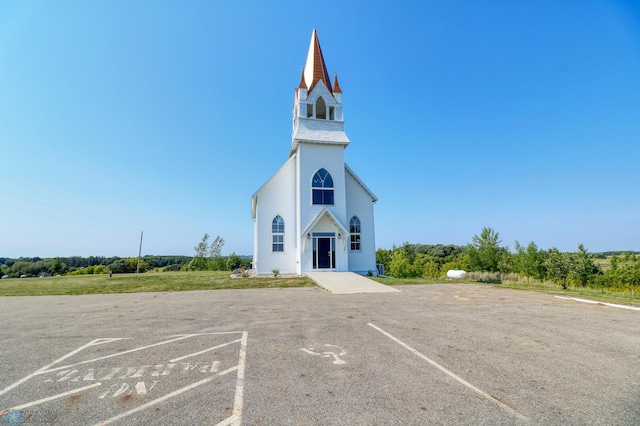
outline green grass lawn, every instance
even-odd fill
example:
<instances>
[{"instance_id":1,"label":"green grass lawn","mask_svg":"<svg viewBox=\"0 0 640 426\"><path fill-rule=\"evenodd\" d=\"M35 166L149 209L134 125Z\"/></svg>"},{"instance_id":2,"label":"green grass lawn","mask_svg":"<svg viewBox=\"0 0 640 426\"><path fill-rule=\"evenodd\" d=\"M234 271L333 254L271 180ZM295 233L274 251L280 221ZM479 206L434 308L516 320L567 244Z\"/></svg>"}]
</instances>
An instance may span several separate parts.
<instances>
[{"instance_id":1,"label":"green grass lawn","mask_svg":"<svg viewBox=\"0 0 640 426\"><path fill-rule=\"evenodd\" d=\"M84 275L0 280L0 296L30 296L53 295L102 294L144 292L153 292L232 289L259 288L309 287L316 285L308 278L304 277L283 278L263 277L255 278L231 278L229 271L206 271L204 272L176 272L132 274L96 275Z\"/></svg>"},{"instance_id":2,"label":"green grass lawn","mask_svg":"<svg viewBox=\"0 0 640 426\"><path fill-rule=\"evenodd\" d=\"M628 291L619 291L617 292L604 289L597 289L586 287L570 287L566 289L562 289L559 285L546 281L542 282L534 280L528 283L504 282L500 284L484 284L498 287L530 291L542 292L550 294L582 298L611 303L640 306L640 294L633 295ZM481 283L467 280L448 280L436 279L414 278L399 279L393 278L377 278L376 276L375 280L383 284L390 285L432 284L437 283L471 283L484 285Z\"/></svg>"},{"instance_id":3,"label":"green grass lawn","mask_svg":"<svg viewBox=\"0 0 640 426\"><path fill-rule=\"evenodd\" d=\"M207 271L203 272L154 272L139 274L114 274L111 278L107 275L84 275L0 280L0 296L32 296L55 295L103 294L145 292L155 292L257 288L312 287L316 285L307 277L295 277L279 278L269 277L247 278L231 278L229 271ZM569 288L564 290L559 286L549 282L533 281L529 283L519 283L485 284L500 287L591 299L608 302L640 306L640 295L632 295L628 292L614 292L588 288ZM404 279L373 277L374 280L387 285L401 285L447 283L473 283L469 281L416 278Z\"/></svg>"},{"instance_id":4,"label":"green grass lawn","mask_svg":"<svg viewBox=\"0 0 640 426\"><path fill-rule=\"evenodd\" d=\"M570 287L564 290L560 286L550 282L542 282L536 281L527 284L523 283L517 283L507 282L499 285L505 288L520 289L524 290L542 292L550 294L582 298L612 303L640 306L640 295L631 293L630 291L613 291L606 289L598 289L587 287Z\"/></svg>"}]
</instances>

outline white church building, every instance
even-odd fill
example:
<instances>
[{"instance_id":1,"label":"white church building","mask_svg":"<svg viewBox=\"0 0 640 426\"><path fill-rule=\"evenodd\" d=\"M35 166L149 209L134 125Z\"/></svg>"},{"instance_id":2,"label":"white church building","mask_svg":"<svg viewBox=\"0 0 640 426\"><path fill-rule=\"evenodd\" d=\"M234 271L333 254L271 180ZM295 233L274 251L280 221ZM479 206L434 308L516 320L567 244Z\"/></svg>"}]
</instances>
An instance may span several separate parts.
<instances>
[{"instance_id":1,"label":"white church building","mask_svg":"<svg viewBox=\"0 0 640 426\"><path fill-rule=\"evenodd\" d=\"M281 274L303 274L307 272L330 271L350 271L362 274L376 273L374 216L373 205L378 199L344 162L344 152L350 141L344 130L342 94L336 74L331 84L317 35L314 29L299 86L295 89L292 140L288 159L280 168L252 197L252 217L254 221L254 244L253 267L257 275L269 275L276 269Z\"/></svg>"}]
</instances>

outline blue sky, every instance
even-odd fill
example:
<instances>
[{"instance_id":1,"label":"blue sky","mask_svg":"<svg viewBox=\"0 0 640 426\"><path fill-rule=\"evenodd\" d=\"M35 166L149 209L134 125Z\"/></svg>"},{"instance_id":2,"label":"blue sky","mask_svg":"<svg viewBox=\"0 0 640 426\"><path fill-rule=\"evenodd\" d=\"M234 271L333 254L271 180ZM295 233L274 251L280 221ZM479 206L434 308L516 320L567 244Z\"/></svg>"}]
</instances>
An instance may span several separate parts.
<instances>
[{"instance_id":1,"label":"blue sky","mask_svg":"<svg viewBox=\"0 0 640 426\"><path fill-rule=\"evenodd\" d=\"M377 248L390 248L403 242L465 245L487 225L500 233L504 246L533 241L540 247L574 251L581 242L591 251L640 249L640 2L599 0L452 1L303 3L291 1L4 1L0 3L0 256L137 256L140 233L144 229L143 254L191 254L205 232L226 239L223 253L252 254L253 228L249 197L286 161L291 141L291 107L312 32L316 27L330 75L337 71L343 93L346 132L352 141L344 154L348 164L380 199L375 207Z\"/></svg>"}]
</instances>

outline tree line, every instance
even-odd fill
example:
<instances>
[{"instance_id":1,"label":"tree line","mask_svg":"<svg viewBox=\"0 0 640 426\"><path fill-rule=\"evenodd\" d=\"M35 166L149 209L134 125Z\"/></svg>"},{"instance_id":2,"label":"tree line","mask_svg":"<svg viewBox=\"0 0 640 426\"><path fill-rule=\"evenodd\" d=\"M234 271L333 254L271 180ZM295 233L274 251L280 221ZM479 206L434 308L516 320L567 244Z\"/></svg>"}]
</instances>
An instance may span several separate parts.
<instances>
[{"instance_id":1,"label":"tree line","mask_svg":"<svg viewBox=\"0 0 640 426\"><path fill-rule=\"evenodd\" d=\"M7 258L0 258L0 277L10 278L67 275L104 274L145 272L155 270L160 270L164 272L179 271L201 271L208 270L229 271L250 269L251 265L251 258L233 253L227 256L222 256L222 248L225 242L223 238L218 236L209 244L209 235L205 234L201 241L194 248L195 256L158 256L146 255L141 257L138 264L138 258L126 258L97 256L83 257L79 256L48 258L33 257Z\"/></svg>"},{"instance_id":2,"label":"tree line","mask_svg":"<svg viewBox=\"0 0 640 426\"><path fill-rule=\"evenodd\" d=\"M376 262L384 265L385 274L398 278L444 278L448 270L458 269L480 274L473 279L489 282L500 282L504 280L528 280L551 281L565 288L569 286L607 288L635 292L640 286L640 257L637 252L620 252L590 253L581 243L576 252L560 252L557 248L541 249L533 242L525 246L516 241L513 251L503 245L498 233L491 228L484 227L479 235L474 235L471 242L465 246L434 244L416 244L404 243L403 246L376 250ZM133 273L138 269L138 258L92 256L88 257L73 256L50 258L0 258L0 276L11 278L59 275ZM213 270L244 271L251 268L251 258L239 256L234 253L222 257L222 249L226 241L218 235L211 241L207 233L194 248L194 256L143 256L140 261L139 272L154 270L171 271L196 271ZM605 268L597 259L607 259Z\"/></svg>"},{"instance_id":3,"label":"tree line","mask_svg":"<svg viewBox=\"0 0 640 426\"><path fill-rule=\"evenodd\" d=\"M93 274L124 273L136 273L138 258L130 258L95 256L85 257L73 256L69 257L43 258L38 257L28 258L24 257L16 258L0 258L0 276L6 276L11 279L25 275L29 277L64 275ZM140 258L140 272L144 272L159 268L167 268L173 265L183 266L193 258L189 256L160 256L146 255Z\"/></svg>"},{"instance_id":4,"label":"tree line","mask_svg":"<svg viewBox=\"0 0 640 426\"><path fill-rule=\"evenodd\" d=\"M378 249L376 253L376 262L384 265L385 274L398 278L444 278L448 270L455 269L481 273L477 277L480 281L497 282L504 280L528 280L551 281L565 288L569 286L607 288L635 292L640 286L640 256L635 252L622 252L590 253L581 243L576 252L561 252L555 247L547 250L541 249L533 242L525 246L516 241L514 251L503 245L498 232L486 226L479 235L474 235L471 243L465 246L412 244L406 243L399 247L394 247L390 250ZM608 264L605 269L597 259L608 259Z\"/></svg>"}]
</instances>

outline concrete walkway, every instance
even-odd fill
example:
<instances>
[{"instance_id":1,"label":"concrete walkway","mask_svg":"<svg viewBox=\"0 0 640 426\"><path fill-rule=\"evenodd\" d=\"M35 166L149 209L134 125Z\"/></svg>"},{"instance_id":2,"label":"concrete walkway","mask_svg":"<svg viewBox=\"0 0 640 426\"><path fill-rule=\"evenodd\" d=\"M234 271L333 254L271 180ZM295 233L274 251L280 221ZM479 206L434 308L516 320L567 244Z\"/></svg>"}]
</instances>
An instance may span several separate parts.
<instances>
[{"instance_id":1,"label":"concrete walkway","mask_svg":"<svg viewBox=\"0 0 640 426\"><path fill-rule=\"evenodd\" d=\"M370 293L383 293L400 292L400 290L379 283L358 274L351 272L310 272L305 274L317 284L334 294L347 294Z\"/></svg>"}]
</instances>

